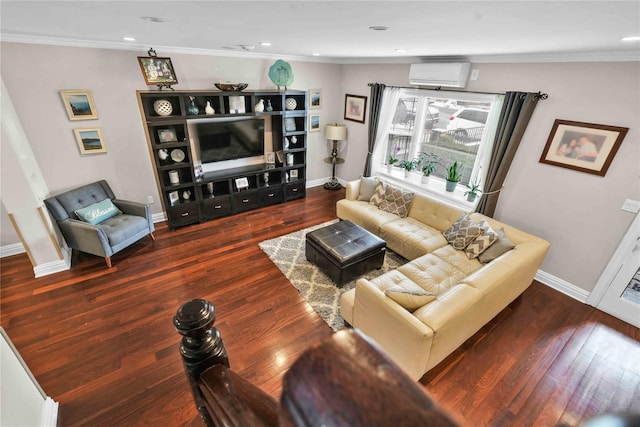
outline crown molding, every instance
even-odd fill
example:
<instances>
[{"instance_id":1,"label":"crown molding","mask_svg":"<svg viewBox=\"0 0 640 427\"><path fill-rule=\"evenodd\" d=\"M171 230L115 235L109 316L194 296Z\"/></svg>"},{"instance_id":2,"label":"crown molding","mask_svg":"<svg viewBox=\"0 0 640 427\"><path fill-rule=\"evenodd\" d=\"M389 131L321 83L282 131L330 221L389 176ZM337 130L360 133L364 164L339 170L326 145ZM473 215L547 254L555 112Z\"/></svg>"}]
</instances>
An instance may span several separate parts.
<instances>
[{"instance_id":1,"label":"crown molding","mask_svg":"<svg viewBox=\"0 0 640 427\"><path fill-rule=\"evenodd\" d=\"M170 46L151 46L144 44L125 42L109 42L68 38L56 38L7 32L1 32L0 41L7 42L100 49L123 50L141 52L147 52L150 47L165 54L181 54L261 59L279 59L295 61L340 64L407 64L421 62L451 60L455 57L441 57L409 56L349 58L344 57L314 56L304 56L272 54L229 49L206 49ZM633 62L640 61L640 49L633 50L576 52L553 52L491 55L469 55L465 59L473 63L543 63L566 62Z\"/></svg>"}]
</instances>

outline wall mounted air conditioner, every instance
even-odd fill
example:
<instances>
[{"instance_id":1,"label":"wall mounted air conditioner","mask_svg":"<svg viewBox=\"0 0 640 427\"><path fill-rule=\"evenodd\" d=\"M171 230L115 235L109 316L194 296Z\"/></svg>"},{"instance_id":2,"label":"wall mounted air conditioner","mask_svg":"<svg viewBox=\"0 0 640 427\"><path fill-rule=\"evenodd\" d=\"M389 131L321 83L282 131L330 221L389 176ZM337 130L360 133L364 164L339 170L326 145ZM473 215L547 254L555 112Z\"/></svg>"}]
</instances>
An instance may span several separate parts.
<instances>
[{"instance_id":1,"label":"wall mounted air conditioner","mask_svg":"<svg viewBox=\"0 0 640 427\"><path fill-rule=\"evenodd\" d=\"M442 62L440 63L420 63L411 65L409 78L410 84L417 85L424 85L442 87L448 87L465 88L470 72L471 64L467 62Z\"/></svg>"}]
</instances>

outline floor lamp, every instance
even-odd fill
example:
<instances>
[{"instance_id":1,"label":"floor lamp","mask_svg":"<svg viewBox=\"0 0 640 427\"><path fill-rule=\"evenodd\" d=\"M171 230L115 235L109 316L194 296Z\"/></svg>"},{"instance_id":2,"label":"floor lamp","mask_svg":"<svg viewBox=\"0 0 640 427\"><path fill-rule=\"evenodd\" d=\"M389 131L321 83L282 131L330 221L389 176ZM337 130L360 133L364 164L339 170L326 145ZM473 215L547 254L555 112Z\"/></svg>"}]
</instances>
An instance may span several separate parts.
<instances>
[{"instance_id":1,"label":"floor lamp","mask_svg":"<svg viewBox=\"0 0 640 427\"><path fill-rule=\"evenodd\" d=\"M328 182L324 184L324 189L337 190L341 188L341 185L336 177L336 164L342 164L345 160L338 157L338 141L345 140L346 136L346 125L340 125L336 124L327 124L325 128L325 137L333 142L332 148L331 157L325 158L323 162L332 164L332 177Z\"/></svg>"}]
</instances>

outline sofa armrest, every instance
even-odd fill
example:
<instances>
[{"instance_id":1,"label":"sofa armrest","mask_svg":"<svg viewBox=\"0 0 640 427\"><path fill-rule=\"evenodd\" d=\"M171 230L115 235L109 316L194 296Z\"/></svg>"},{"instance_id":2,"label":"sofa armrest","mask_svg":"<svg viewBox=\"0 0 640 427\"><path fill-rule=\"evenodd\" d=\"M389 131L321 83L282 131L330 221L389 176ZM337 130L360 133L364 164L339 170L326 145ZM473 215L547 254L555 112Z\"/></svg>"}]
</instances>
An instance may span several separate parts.
<instances>
[{"instance_id":1,"label":"sofa armrest","mask_svg":"<svg viewBox=\"0 0 640 427\"><path fill-rule=\"evenodd\" d=\"M107 237L103 230L98 226L74 219L69 219L64 221L59 222L58 225L63 235L68 246L78 250L102 257L109 257L113 254Z\"/></svg>"},{"instance_id":2,"label":"sofa armrest","mask_svg":"<svg viewBox=\"0 0 640 427\"><path fill-rule=\"evenodd\" d=\"M350 181L346 183L346 193L345 198L348 200L357 200L359 195L360 189L360 180L358 179L359 180Z\"/></svg>"},{"instance_id":3,"label":"sofa armrest","mask_svg":"<svg viewBox=\"0 0 640 427\"><path fill-rule=\"evenodd\" d=\"M361 278L356 282L355 302L353 312L353 325L375 341L412 379L419 380L426 371L426 366L429 359L433 337L433 331L408 311L389 298L377 287L372 284L366 279Z\"/></svg>"},{"instance_id":4,"label":"sofa armrest","mask_svg":"<svg viewBox=\"0 0 640 427\"><path fill-rule=\"evenodd\" d=\"M130 201L117 199L114 199L113 202L123 213L131 215L140 216L146 218L149 225L150 231L153 232L154 228L151 212L149 205L144 204L137 202Z\"/></svg>"}]
</instances>

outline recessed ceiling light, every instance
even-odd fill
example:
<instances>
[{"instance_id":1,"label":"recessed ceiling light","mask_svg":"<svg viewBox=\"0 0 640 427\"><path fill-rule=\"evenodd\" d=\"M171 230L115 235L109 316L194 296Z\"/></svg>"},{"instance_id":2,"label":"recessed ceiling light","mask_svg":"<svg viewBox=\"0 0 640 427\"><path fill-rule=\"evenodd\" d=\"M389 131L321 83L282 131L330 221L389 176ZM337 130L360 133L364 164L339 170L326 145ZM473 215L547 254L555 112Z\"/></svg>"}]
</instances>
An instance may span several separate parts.
<instances>
[{"instance_id":1,"label":"recessed ceiling light","mask_svg":"<svg viewBox=\"0 0 640 427\"><path fill-rule=\"evenodd\" d=\"M160 17L148 16L144 16L139 19L141 19L150 22L159 23L163 23L167 21L166 19Z\"/></svg>"},{"instance_id":2,"label":"recessed ceiling light","mask_svg":"<svg viewBox=\"0 0 640 427\"><path fill-rule=\"evenodd\" d=\"M385 31L390 27L382 26L370 26L369 29L375 31Z\"/></svg>"},{"instance_id":3,"label":"recessed ceiling light","mask_svg":"<svg viewBox=\"0 0 640 427\"><path fill-rule=\"evenodd\" d=\"M123 40L126 41L132 42L136 40L134 37L126 36L125 37L124 35Z\"/></svg>"},{"instance_id":4,"label":"recessed ceiling light","mask_svg":"<svg viewBox=\"0 0 640 427\"><path fill-rule=\"evenodd\" d=\"M640 41L640 36L630 36L626 37L622 37L621 40L624 41Z\"/></svg>"},{"instance_id":5,"label":"recessed ceiling light","mask_svg":"<svg viewBox=\"0 0 640 427\"><path fill-rule=\"evenodd\" d=\"M316 53L312 53L312 56L320 56L320 53L314 52Z\"/></svg>"},{"instance_id":6,"label":"recessed ceiling light","mask_svg":"<svg viewBox=\"0 0 640 427\"><path fill-rule=\"evenodd\" d=\"M266 42L266 41L264 42L260 42L260 45L263 46L271 46L271 42Z\"/></svg>"},{"instance_id":7,"label":"recessed ceiling light","mask_svg":"<svg viewBox=\"0 0 640 427\"><path fill-rule=\"evenodd\" d=\"M395 52L398 53L405 53L408 51L405 49L395 49Z\"/></svg>"}]
</instances>

